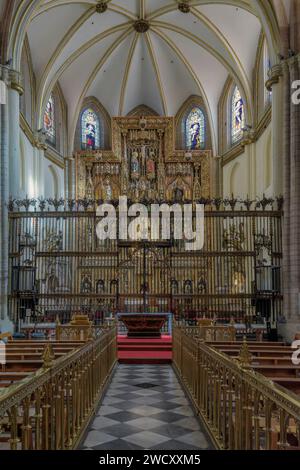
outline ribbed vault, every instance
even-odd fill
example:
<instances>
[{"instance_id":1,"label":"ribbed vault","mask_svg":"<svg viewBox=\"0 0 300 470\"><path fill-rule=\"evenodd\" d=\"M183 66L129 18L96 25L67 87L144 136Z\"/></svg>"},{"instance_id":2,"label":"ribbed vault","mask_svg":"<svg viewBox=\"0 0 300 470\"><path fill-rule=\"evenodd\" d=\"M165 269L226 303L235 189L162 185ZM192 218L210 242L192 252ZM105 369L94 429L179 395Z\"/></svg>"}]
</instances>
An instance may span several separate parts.
<instances>
[{"instance_id":1,"label":"ribbed vault","mask_svg":"<svg viewBox=\"0 0 300 470\"><path fill-rule=\"evenodd\" d=\"M23 34L27 33L37 82L38 127L42 122L43 110L55 83L59 81L68 106L69 132L70 145L73 141L78 116L83 100L88 96L95 96L111 115L125 115L141 103L152 108L159 114L174 115L186 99L192 95L201 95L206 105L212 129L212 139L214 148L217 140L217 105L225 82L229 73L239 85L247 105L249 124L252 119L252 75L259 38L264 23L271 25L266 34L272 42L270 31L276 36L275 28L271 28L274 17L264 16L262 2L258 0L217 0L190 0L188 14L178 10L178 0L104 0L98 9L96 0L45 0L29 2L26 11L20 8L15 20L19 27L24 23ZM18 43L12 34L11 46Z\"/></svg>"}]
</instances>

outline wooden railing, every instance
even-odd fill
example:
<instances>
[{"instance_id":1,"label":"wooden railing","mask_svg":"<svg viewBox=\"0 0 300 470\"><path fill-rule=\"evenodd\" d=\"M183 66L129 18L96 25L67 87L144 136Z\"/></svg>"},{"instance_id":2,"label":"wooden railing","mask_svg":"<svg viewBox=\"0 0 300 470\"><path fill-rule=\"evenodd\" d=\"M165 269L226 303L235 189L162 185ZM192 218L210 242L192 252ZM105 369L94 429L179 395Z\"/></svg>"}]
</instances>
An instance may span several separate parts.
<instances>
[{"instance_id":1,"label":"wooden railing","mask_svg":"<svg viewBox=\"0 0 300 470\"><path fill-rule=\"evenodd\" d=\"M7 448L13 450L58 450L71 449L76 447L103 392L104 385L108 379L117 359L116 340L116 327L112 326L103 331L102 335L94 341L88 342L81 347L53 361L51 355L51 347L49 342L44 355L44 367L14 385L0 391L0 437L1 449L7 444Z\"/></svg>"},{"instance_id":2,"label":"wooden railing","mask_svg":"<svg viewBox=\"0 0 300 470\"><path fill-rule=\"evenodd\" d=\"M195 406L216 446L223 449L242 450L300 449L300 397L277 385L260 374L207 345L204 341L198 338L194 330L180 326L174 326L173 333L173 359L174 365Z\"/></svg>"}]
</instances>

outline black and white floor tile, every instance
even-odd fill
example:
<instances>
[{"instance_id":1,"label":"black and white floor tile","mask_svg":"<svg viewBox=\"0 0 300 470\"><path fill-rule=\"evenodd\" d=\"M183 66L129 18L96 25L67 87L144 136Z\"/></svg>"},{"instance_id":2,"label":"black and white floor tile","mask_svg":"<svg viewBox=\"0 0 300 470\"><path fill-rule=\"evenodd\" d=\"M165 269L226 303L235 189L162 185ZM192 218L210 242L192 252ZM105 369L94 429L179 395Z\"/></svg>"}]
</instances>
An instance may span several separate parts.
<instances>
[{"instance_id":1,"label":"black and white floor tile","mask_svg":"<svg viewBox=\"0 0 300 470\"><path fill-rule=\"evenodd\" d=\"M171 366L167 365L126 365L120 364L117 369L100 407L89 428L80 447L86 450L152 450L156 449L163 450L184 450L207 449L211 446L201 427L200 422L196 416Z\"/></svg>"}]
</instances>

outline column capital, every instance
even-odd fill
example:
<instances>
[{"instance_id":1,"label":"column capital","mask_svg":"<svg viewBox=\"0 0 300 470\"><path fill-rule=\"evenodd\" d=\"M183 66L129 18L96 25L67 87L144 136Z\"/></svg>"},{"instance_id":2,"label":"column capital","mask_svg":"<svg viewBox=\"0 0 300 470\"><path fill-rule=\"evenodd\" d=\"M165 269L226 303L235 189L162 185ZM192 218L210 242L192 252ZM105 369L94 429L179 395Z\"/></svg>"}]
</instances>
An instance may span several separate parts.
<instances>
[{"instance_id":1,"label":"column capital","mask_svg":"<svg viewBox=\"0 0 300 470\"><path fill-rule=\"evenodd\" d=\"M300 53L296 54L292 54L281 62L282 75L287 72L294 66L296 65L300 66Z\"/></svg>"},{"instance_id":2,"label":"column capital","mask_svg":"<svg viewBox=\"0 0 300 470\"><path fill-rule=\"evenodd\" d=\"M9 70L9 74L10 82L9 87L13 90L17 91L20 94L18 95L23 95L24 91L24 89L22 83L21 73L15 70L11 69Z\"/></svg>"},{"instance_id":3,"label":"column capital","mask_svg":"<svg viewBox=\"0 0 300 470\"><path fill-rule=\"evenodd\" d=\"M272 91L272 86L278 83L279 83L280 78L283 74L283 64L281 63L279 63L275 65L269 70L268 75L269 79L266 81L265 85L268 91Z\"/></svg>"},{"instance_id":4,"label":"column capital","mask_svg":"<svg viewBox=\"0 0 300 470\"><path fill-rule=\"evenodd\" d=\"M243 129L243 136L241 142L241 146L244 147L248 145L250 145L255 142L256 139L255 130L251 128L253 127L248 126Z\"/></svg>"},{"instance_id":5,"label":"column capital","mask_svg":"<svg viewBox=\"0 0 300 470\"><path fill-rule=\"evenodd\" d=\"M0 65L0 79L7 85L5 86L9 86L10 82L9 77L9 68L6 66Z\"/></svg>"},{"instance_id":6,"label":"column capital","mask_svg":"<svg viewBox=\"0 0 300 470\"><path fill-rule=\"evenodd\" d=\"M300 65L300 53L293 55L287 59L286 60L287 63L289 67L291 67L296 65Z\"/></svg>"},{"instance_id":7,"label":"column capital","mask_svg":"<svg viewBox=\"0 0 300 470\"><path fill-rule=\"evenodd\" d=\"M34 146L39 149L46 150L47 150L46 138L46 134L43 128L39 130L36 130L34 133Z\"/></svg>"},{"instance_id":8,"label":"column capital","mask_svg":"<svg viewBox=\"0 0 300 470\"><path fill-rule=\"evenodd\" d=\"M8 66L0 65L0 79L3 80L8 88L15 90L21 95L24 93L24 89L22 85L21 74L19 71L12 69Z\"/></svg>"}]
</instances>

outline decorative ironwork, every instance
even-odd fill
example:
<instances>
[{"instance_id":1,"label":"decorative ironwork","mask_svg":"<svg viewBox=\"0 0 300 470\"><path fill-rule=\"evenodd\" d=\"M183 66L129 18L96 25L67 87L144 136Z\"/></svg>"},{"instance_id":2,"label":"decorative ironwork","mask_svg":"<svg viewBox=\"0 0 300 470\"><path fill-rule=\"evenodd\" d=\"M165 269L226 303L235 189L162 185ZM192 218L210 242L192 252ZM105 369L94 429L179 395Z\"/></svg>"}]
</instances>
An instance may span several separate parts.
<instances>
[{"instance_id":1,"label":"decorative ironwork","mask_svg":"<svg viewBox=\"0 0 300 470\"><path fill-rule=\"evenodd\" d=\"M243 368L247 368L250 367L252 358L252 356L249 350L248 345L246 339L246 337L244 337L242 346L238 357L238 361Z\"/></svg>"},{"instance_id":2,"label":"decorative ironwork","mask_svg":"<svg viewBox=\"0 0 300 470\"><path fill-rule=\"evenodd\" d=\"M228 322L232 317L243 322L248 317L255 321L256 317L262 314L276 327L276 319L282 312L282 296L280 292L280 271L282 259L281 230L282 212L274 209L248 208L239 201L244 208L238 208L236 202L234 211L224 199L202 198L198 200L205 205L204 229L205 237L203 250L188 252L185 248L185 241L174 239L174 225L171 218L170 240L153 241L150 237L136 241L108 240L102 241L97 238L96 229L99 219L95 211L101 200L77 199L43 201L43 207L39 208L39 199L30 204L11 200L9 207L9 247L10 277L9 314L18 326L29 319L33 322L52 322L58 316L62 324L69 322L73 314L84 313L96 323L102 323L107 316L126 311L173 312L176 316L193 322L202 317L219 319ZM262 245L267 246L268 262L276 272L278 282L266 301L272 303L272 308L262 313L261 295L257 291L257 267L267 254L258 247ZM163 199L156 199L157 203L170 202ZM145 203L150 207L151 200L145 199ZM117 208L118 201L112 200L112 204Z\"/></svg>"},{"instance_id":3,"label":"decorative ironwork","mask_svg":"<svg viewBox=\"0 0 300 470\"><path fill-rule=\"evenodd\" d=\"M55 356L53 352L52 347L50 343L47 343L45 346L44 351L42 355L43 363L43 368L47 369L48 368L52 367Z\"/></svg>"}]
</instances>

